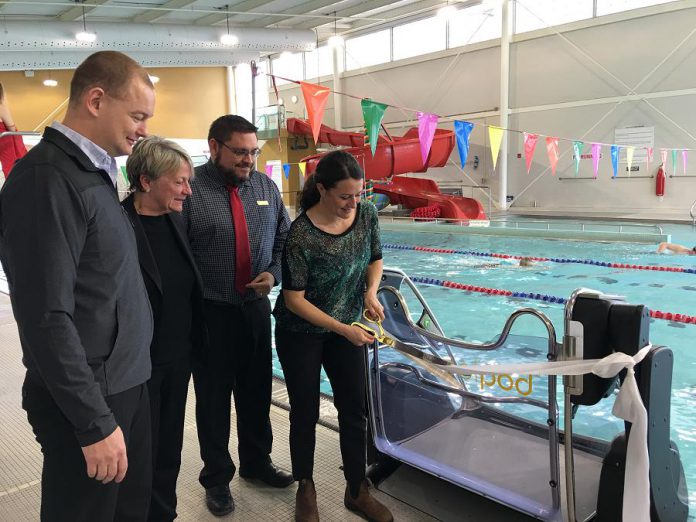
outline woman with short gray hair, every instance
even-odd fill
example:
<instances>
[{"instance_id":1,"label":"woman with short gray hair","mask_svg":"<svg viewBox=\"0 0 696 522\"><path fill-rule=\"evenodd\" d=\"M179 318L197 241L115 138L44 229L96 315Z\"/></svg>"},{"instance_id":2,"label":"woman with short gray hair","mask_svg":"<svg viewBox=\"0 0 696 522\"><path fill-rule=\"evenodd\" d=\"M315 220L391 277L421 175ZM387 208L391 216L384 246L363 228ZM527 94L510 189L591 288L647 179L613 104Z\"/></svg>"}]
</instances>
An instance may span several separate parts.
<instances>
[{"instance_id":1,"label":"woman with short gray hair","mask_svg":"<svg viewBox=\"0 0 696 522\"><path fill-rule=\"evenodd\" d=\"M176 484L181 462L185 407L193 357L200 353L205 336L202 314L202 282L191 253L184 225L179 215L184 201L191 194L190 183L193 172L193 163L183 148L174 142L155 136L150 136L136 143L125 165L132 192L122 203L132 221L136 235L141 270L150 301L155 325L150 351L152 366L152 375L148 383L151 407L153 462L153 486L148 520L173 520L176 516Z\"/></svg>"}]
</instances>

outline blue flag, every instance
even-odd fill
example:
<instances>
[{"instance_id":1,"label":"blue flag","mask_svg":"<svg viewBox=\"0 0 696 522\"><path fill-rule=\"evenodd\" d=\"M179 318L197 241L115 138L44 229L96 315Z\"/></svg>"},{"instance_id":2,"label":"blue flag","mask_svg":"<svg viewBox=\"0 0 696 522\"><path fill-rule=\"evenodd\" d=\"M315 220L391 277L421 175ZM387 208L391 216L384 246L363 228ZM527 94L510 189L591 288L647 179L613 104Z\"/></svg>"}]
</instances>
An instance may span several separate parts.
<instances>
[{"instance_id":1,"label":"blue flag","mask_svg":"<svg viewBox=\"0 0 696 522\"><path fill-rule=\"evenodd\" d=\"M469 138L474 125L473 123L455 120L454 125L457 145L462 169L463 169L468 155L469 147Z\"/></svg>"},{"instance_id":2,"label":"blue flag","mask_svg":"<svg viewBox=\"0 0 696 522\"><path fill-rule=\"evenodd\" d=\"M285 176L286 179L290 178L289 177L291 166L290 164L286 163L287 164L283 164L283 169Z\"/></svg>"},{"instance_id":3,"label":"blue flag","mask_svg":"<svg viewBox=\"0 0 696 522\"><path fill-rule=\"evenodd\" d=\"M611 157L613 172L613 177L616 178L617 176L618 167L619 151L619 147L616 145L612 145L611 148Z\"/></svg>"}]
</instances>

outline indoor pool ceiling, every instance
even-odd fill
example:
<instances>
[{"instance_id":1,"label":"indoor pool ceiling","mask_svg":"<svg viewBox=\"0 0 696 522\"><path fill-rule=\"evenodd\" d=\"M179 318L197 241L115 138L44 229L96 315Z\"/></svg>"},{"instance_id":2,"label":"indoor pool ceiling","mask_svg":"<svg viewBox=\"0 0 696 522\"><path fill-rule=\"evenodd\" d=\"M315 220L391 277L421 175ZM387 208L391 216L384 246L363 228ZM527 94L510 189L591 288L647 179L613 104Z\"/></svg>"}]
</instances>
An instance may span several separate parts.
<instances>
[{"instance_id":1,"label":"indoor pool ceiling","mask_svg":"<svg viewBox=\"0 0 696 522\"><path fill-rule=\"evenodd\" d=\"M110 49L124 51L147 67L178 66L231 66L278 53L310 51L334 35L346 36L433 13L448 2L428 0L391 2L382 0L305 1L291 0L132 0L0 0L0 23L3 36L0 40L0 70L67 69L76 67L86 56L98 50ZM469 0L449 3L461 8L476 5L489 0ZM87 32L96 34L94 41L76 41L77 32ZM237 39L235 43L221 43L221 39L227 32Z\"/></svg>"}]
</instances>

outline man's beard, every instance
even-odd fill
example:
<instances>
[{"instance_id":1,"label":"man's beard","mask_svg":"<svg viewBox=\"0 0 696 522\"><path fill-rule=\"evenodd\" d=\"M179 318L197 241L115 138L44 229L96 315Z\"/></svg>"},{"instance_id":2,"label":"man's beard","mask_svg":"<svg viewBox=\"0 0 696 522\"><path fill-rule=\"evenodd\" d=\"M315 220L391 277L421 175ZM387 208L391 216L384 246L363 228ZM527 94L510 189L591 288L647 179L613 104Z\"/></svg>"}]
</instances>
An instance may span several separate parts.
<instances>
[{"instance_id":1,"label":"man's beard","mask_svg":"<svg viewBox=\"0 0 696 522\"><path fill-rule=\"evenodd\" d=\"M235 169L226 167L221 165L219 157L214 158L214 164L219 173L222 175L227 185L237 186L241 184L246 181L249 177L241 177L236 173ZM253 169L253 164L249 166L251 172Z\"/></svg>"}]
</instances>

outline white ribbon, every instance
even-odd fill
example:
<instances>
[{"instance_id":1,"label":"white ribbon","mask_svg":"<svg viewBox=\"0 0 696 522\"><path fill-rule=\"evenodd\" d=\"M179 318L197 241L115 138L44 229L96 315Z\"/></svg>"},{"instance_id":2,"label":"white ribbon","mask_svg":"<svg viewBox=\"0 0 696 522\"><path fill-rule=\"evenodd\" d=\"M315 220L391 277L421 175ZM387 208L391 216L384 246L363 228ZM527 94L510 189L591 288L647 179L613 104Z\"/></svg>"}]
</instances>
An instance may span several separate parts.
<instances>
[{"instance_id":1,"label":"white ribbon","mask_svg":"<svg viewBox=\"0 0 696 522\"><path fill-rule=\"evenodd\" d=\"M559 361L535 363L517 363L496 365L450 366L432 366L439 370L460 375L508 374L557 375L561 376L582 375L591 373L604 378L614 377L625 368L627 373L614 404L612 412L615 416L632 423L631 433L628 439L624 483L623 508L623 522L650 522L649 460L647 441L647 412L643 404L635 378L634 366L642 361L652 346L648 344L632 357L619 351L601 359Z\"/></svg>"}]
</instances>

